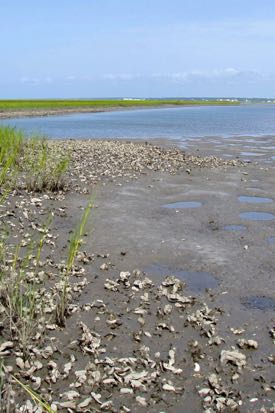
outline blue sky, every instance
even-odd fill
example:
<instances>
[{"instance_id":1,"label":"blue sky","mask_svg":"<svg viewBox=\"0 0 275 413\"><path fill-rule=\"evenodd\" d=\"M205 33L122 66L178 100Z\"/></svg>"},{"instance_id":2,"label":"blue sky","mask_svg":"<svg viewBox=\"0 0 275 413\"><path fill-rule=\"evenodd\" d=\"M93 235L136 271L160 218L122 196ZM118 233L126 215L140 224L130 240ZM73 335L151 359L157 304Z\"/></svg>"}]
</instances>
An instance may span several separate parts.
<instances>
[{"instance_id":1,"label":"blue sky","mask_svg":"<svg viewBox=\"0 0 275 413\"><path fill-rule=\"evenodd\" d=\"M0 48L2 60L0 67L0 98L110 97L129 96L147 97L180 96L226 96L275 97L275 0L100 0L50 0L44 1L24 0L1 0Z\"/></svg>"}]
</instances>

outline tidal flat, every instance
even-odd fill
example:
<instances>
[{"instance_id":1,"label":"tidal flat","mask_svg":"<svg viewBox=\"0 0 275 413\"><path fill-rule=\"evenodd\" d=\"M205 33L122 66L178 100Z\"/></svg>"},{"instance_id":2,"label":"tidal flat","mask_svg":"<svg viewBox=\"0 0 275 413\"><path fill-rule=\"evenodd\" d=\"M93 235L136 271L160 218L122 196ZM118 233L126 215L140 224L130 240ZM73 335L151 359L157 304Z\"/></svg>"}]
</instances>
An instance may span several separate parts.
<instances>
[{"instance_id":1,"label":"tidal flat","mask_svg":"<svg viewBox=\"0 0 275 413\"><path fill-rule=\"evenodd\" d=\"M263 160L248 162L239 158L238 148L230 146L231 159L223 158L224 147L201 140L192 141L184 152L170 141L152 142L136 141L68 140L35 142L27 152L21 144L12 162L17 173L11 174L11 164L4 163L11 157L1 157L1 178L6 177L1 187L1 303L0 307L1 407L9 406L10 411L34 412L38 404L47 411L70 412L100 411L113 412L229 412L272 412L274 408L275 336L274 313L274 244L267 244L266 238L274 236L274 227L268 222L242 220L239 213L253 211L275 214L275 203L249 204L239 202L239 196L259 196L274 199L274 165ZM184 274L210 274L216 282L209 288L203 288L203 279L198 293L192 289L190 278L184 279ZM181 202L200 202L200 208L180 208ZM225 231L227 225L245 225L244 231ZM162 208L172 203L179 203L179 208ZM162 271L148 271L153 265Z\"/></svg>"}]
</instances>

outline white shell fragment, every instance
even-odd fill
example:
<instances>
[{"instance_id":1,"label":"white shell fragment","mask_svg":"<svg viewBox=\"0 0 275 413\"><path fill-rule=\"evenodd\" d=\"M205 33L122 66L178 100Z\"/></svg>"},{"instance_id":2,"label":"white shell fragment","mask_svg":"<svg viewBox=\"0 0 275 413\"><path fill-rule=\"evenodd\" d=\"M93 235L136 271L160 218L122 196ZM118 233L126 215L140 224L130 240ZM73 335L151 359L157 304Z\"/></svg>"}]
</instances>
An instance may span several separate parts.
<instances>
[{"instance_id":1,"label":"white shell fragment","mask_svg":"<svg viewBox=\"0 0 275 413\"><path fill-rule=\"evenodd\" d=\"M239 339L238 342L238 346L242 349L246 349L244 348L251 349L258 349L258 342L256 340L248 339L249 340L243 339Z\"/></svg>"},{"instance_id":2,"label":"white shell fragment","mask_svg":"<svg viewBox=\"0 0 275 413\"><path fill-rule=\"evenodd\" d=\"M226 364L230 362L231 363L238 367L238 369L242 369L246 364L246 356L240 352L236 350L230 351L222 350L221 353L220 358L221 364Z\"/></svg>"}]
</instances>

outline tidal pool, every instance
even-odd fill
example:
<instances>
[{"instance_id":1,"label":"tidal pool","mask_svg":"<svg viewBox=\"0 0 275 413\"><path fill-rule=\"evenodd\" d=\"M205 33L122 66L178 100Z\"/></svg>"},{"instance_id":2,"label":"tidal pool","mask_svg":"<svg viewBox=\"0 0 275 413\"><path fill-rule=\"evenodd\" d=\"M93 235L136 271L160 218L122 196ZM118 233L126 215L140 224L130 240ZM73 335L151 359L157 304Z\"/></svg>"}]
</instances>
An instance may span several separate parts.
<instances>
[{"instance_id":1,"label":"tidal pool","mask_svg":"<svg viewBox=\"0 0 275 413\"><path fill-rule=\"evenodd\" d=\"M244 212L240 213L240 218L247 220L256 221L270 221L275 219L275 217L272 213L264 212L259 212L252 211L248 212Z\"/></svg>"},{"instance_id":2,"label":"tidal pool","mask_svg":"<svg viewBox=\"0 0 275 413\"><path fill-rule=\"evenodd\" d=\"M249 152L244 152L246 151L240 153L241 156L260 156L264 155L263 153Z\"/></svg>"},{"instance_id":3,"label":"tidal pool","mask_svg":"<svg viewBox=\"0 0 275 413\"><path fill-rule=\"evenodd\" d=\"M218 280L211 274L207 272L201 272L185 271L180 269L158 264L154 264L147 267L143 270L148 274L158 276L162 278L169 275L173 275L178 278L186 282L188 289L191 291L199 293L204 291L206 289L213 289L218 287Z\"/></svg>"},{"instance_id":4,"label":"tidal pool","mask_svg":"<svg viewBox=\"0 0 275 413\"><path fill-rule=\"evenodd\" d=\"M238 199L241 203L250 203L254 204L263 203L272 203L273 201L273 199L265 197L253 196L239 196Z\"/></svg>"},{"instance_id":5,"label":"tidal pool","mask_svg":"<svg viewBox=\"0 0 275 413\"><path fill-rule=\"evenodd\" d=\"M172 209L181 209L194 208L198 208L202 206L202 202L196 201L178 201L180 202L171 203L162 205L162 207Z\"/></svg>"},{"instance_id":6,"label":"tidal pool","mask_svg":"<svg viewBox=\"0 0 275 413\"><path fill-rule=\"evenodd\" d=\"M242 304L248 309L256 309L264 311L271 310L271 311L275 311L275 299L274 299L270 297L262 296L252 296L248 297L245 297L241 299Z\"/></svg>"},{"instance_id":7,"label":"tidal pool","mask_svg":"<svg viewBox=\"0 0 275 413\"><path fill-rule=\"evenodd\" d=\"M241 231L246 229L247 228L243 225L228 225L223 228L223 229L227 231Z\"/></svg>"}]
</instances>

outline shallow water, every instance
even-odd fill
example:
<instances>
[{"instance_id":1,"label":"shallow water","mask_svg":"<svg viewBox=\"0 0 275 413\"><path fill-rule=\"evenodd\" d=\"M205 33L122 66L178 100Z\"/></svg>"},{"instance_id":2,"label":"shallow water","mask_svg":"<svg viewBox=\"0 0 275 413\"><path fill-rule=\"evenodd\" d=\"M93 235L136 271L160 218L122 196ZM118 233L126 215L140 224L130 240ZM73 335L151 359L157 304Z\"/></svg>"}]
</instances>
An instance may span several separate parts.
<instances>
[{"instance_id":1,"label":"shallow water","mask_svg":"<svg viewBox=\"0 0 275 413\"><path fill-rule=\"evenodd\" d=\"M207 272L202 272L184 271L177 268L172 268L168 266L162 265L154 264L145 268L144 271L149 275L156 275L162 278L169 275L173 275L178 278L185 281L189 290L198 293L202 292L206 289L213 289L218 287L218 280L214 276Z\"/></svg>"},{"instance_id":2,"label":"shallow water","mask_svg":"<svg viewBox=\"0 0 275 413\"><path fill-rule=\"evenodd\" d=\"M223 228L223 229L227 231L241 231L246 229L247 228L243 225L228 225Z\"/></svg>"},{"instance_id":3,"label":"shallow water","mask_svg":"<svg viewBox=\"0 0 275 413\"><path fill-rule=\"evenodd\" d=\"M189 137L244 136L251 140L251 136L275 135L275 105L242 105L240 106L206 106L133 110L95 113L81 113L57 116L24 118L0 120L0 124L11 125L23 129L28 133L38 132L52 138L86 138L93 137L112 138L116 137L127 138L141 138L145 139L156 138L178 139L183 140ZM240 139L241 144L244 139Z\"/></svg>"},{"instance_id":4,"label":"shallow water","mask_svg":"<svg viewBox=\"0 0 275 413\"><path fill-rule=\"evenodd\" d=\"M275 299L271 298L272 297L260 296L249 296L251 297L246 297L241 299L242 304L247 308L250 309L256 309L264 311L271 310L271 311L275 311Z\"/></svg>"},{"instance_id":5,"label":"shallow water","mask_svg":"<svg viewBox=\"0 0 275 413\"><path fill-rule=\"evenodd\" d=\"M238 198L241 203L250 203L254 204L263 203L272 203L273 201L273 199L264 197L252 196L239 196Z\"/></svg>"},{"instance_id":6,"label":"shallow water","mask_svg":"<svg viewBox=\"0 0 275 413\"><path fill-rule=\"evenodd\" d=\"M198 201L181 201L179 202L171 203L162 205L162 207L172 209L183 209L194 208L198 208L202 206L202 203Z\"/></svg>"},{"instance_id":7,"label":"shallow water","mask_svg":"<svg viewBox=\"0 0 275 413\"><path fill-rule=\"evenodd\" d=\"M244 151L239 154L242 156L256 156L254 157L258 156L262 156L263 155L262 153L248 152Z\"/></svg>"},{"instance_id":8,"label":"shallow water","mask_svg":"<svg viewBox=\"0 0 275 413\"><path fill-rule=\"evenodd\" d=\"M257 221L267 221L274 220L275 218L275 217L273 214L266 212L258 212L252 211L250 212L244 212L240 213L240 218L248 220Z\"/></svg>"}]
</instances>

